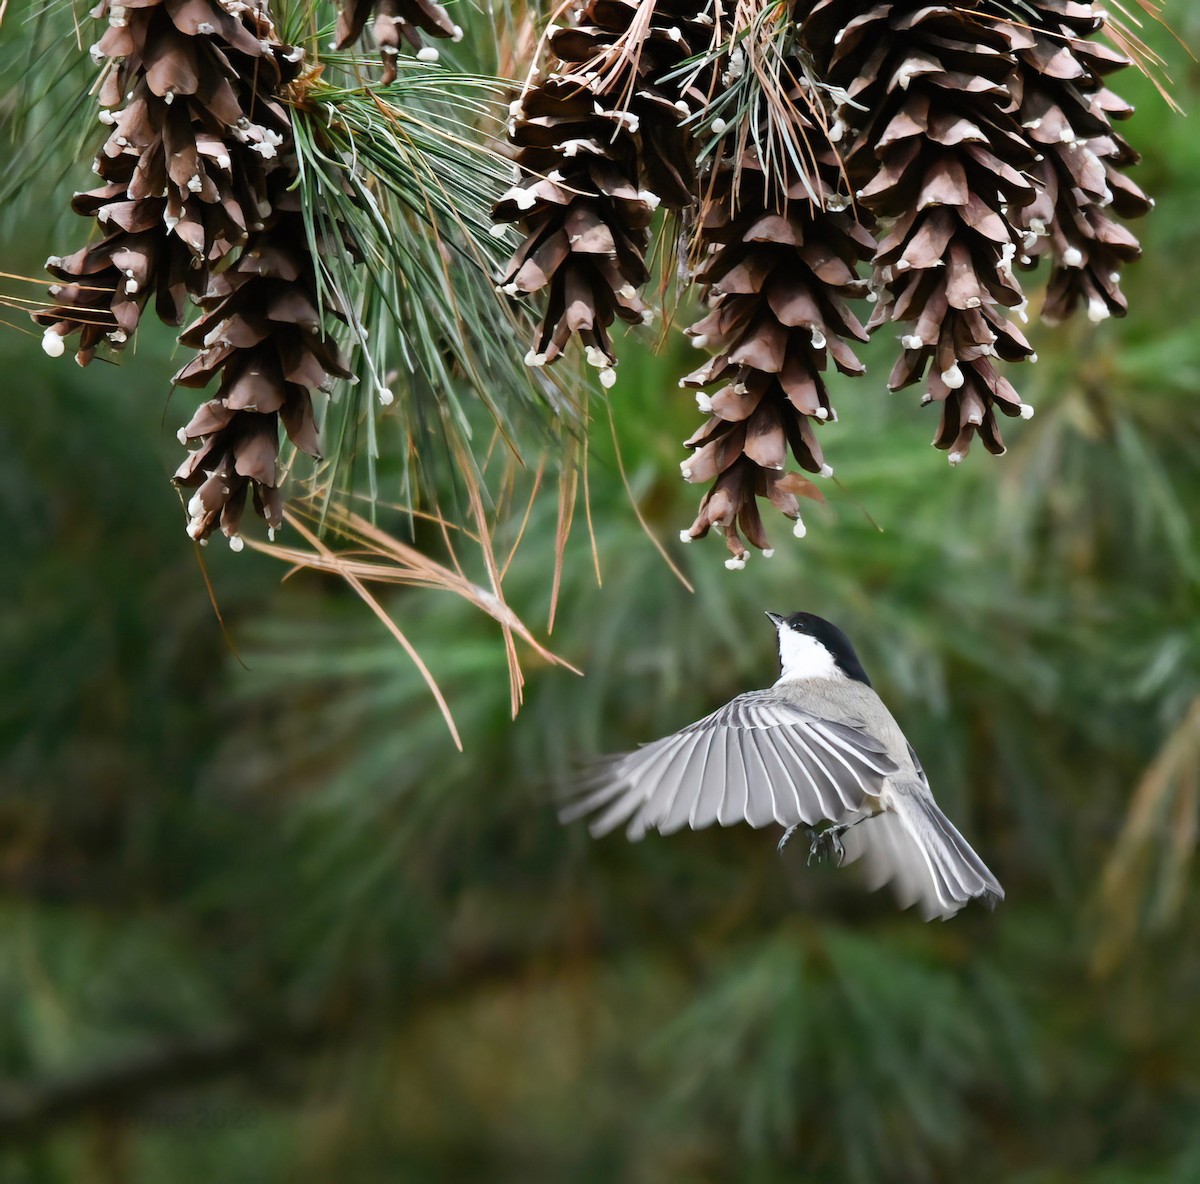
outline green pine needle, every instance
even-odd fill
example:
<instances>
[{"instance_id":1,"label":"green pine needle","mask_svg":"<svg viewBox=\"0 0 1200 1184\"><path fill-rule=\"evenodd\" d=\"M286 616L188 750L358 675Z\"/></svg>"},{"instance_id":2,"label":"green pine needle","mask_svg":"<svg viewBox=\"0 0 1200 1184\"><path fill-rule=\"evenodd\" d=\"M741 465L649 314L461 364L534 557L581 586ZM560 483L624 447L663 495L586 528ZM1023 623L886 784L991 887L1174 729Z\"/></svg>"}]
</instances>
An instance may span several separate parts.
<instances>
[{"instance_id":1,"label":"green pine needle","mask_svg":"<svg viewBox=\"0 0 1200 1184\"><path fill-rule=\"evenodd\" d=\"M511 167L490 145L504 83L401 58L399 78L389 86L332 85L325 75L349 74L351 60L337 55L324 60L325 72L305 89L294 110L300 190L326 307L347 317L347 342L359 382L335 389L323 427L328 458L318 477L327 494L353 492L376 498L380 492L379 459L383 451L396 454L400 473L388 496L414 506L469 453L482 406L517 456L523 441L542 437L546 419L575 414L571 400L523 364L523 344L531 330L494 290L494 277L507 248L490 233L490 202L508 184ZM402 446L381 448L380 432L393 422L402 425Z\"/></svg>"},{"instance_id":2,"label":"green pine needle","mask_svg":"<svg viewBox=\"0 0 1200 1184\"><path fill-rule=\"evenodd\" d=\"M81 172L80 162L89 159L102 138L97 130L95 100L91 93L97 71L86 50L103 27L88 16L89 5L78 0L37 0L24 11L9 11L0 25L0 76L6 81L0 96L0 154L6 162L0 181L0 211L7 219L27 216L31 201L44 202L45 196Z\"/></svg>"}]
</instances>

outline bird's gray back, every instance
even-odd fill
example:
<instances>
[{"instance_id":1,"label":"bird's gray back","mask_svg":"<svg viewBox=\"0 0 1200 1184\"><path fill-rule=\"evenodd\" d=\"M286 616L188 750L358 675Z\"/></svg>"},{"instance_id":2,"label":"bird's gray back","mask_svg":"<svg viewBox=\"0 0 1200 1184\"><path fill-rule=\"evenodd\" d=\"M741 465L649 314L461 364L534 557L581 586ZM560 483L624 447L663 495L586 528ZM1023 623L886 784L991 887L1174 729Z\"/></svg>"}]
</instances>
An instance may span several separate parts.
<instances>
[{"instance_id":1,"label":"bird's gray back","mask_svg":"<svg viewBox=\"0 0 1200 1184\"><path fill-rule=\"evenodd\" d=\"M800 679L776 684L772 689L774 693L794 705L821 718L858 728L874 737L885 746L889 757L906 773L916 775L906 738L896 721L873 689L861 682L846 677L826 679Z\"/></svg>"}]
</instances>

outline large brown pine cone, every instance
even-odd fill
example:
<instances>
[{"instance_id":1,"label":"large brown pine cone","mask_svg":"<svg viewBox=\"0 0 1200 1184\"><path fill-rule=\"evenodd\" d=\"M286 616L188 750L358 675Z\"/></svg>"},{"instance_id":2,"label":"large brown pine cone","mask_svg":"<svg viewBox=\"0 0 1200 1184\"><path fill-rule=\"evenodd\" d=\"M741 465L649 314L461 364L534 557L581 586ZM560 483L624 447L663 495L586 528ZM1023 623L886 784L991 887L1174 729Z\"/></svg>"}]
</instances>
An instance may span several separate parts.
<instances>
[{"instance_id":1,"label":"large brown pine cone","mask_svg":"<svg viewBox=\"0 0 1200 1184\"><path fill-rule=\"evenodd\" d=\"M1126 312L1127 305L1119 284L1121 266L1140 257L1138 240L1109 213L1124 219L1142 216L1153 202L1122 171L1138 162L1138 156L1113 128L1111 120L1129 118L1133 109L1104 85L1103 78L1130 63L1124 55L1088 38L1104 28L1105 14L1092 4L1030 3L1031 43L1018 51L1019 69L1013 85L1022 127L1041 155L1032 172L1040 187L1035 201L1021 209L1021 225L1025 229L1024 254L1032 267L1043 255L1051 258L1051 274L1041 315L1049 324L1061 321L1082 305L1093 322Z\"/></svg>"},{"instance_id":2,"label":"large brown pine cone","mask_svg":"<svg viewBox=\"0 0 1200 1184\"><path fill-rule=\"evenodd\" d=\"M68 259L50 259L56 304L34 316L44 327L47 352L62 353L64 339L79 333L78 362L86 365L102 342L119 351L132 336L152 295L156 313L172 326L182 324L187 296L199 303L205 314L180 340L204 351L175 378L182 385L201 387L217 376L219 390L180 434L182 442L201 441L175 476L179 485L198 488L189 507L189 533L201 541L217 527L236 540L247 491L252 486L257 507L272 529L281 523L278 459L280 421L297 447L318 454L310 391L347 371L318 321L316 273L292 185L297 175L291 120L281 92L300 70L302 53L278 42L266 12L251 5L227 6L212 0L135 0L120 7L105 0L95 14L109 19L109 28L92 52L105 66L101 90L102 120L113 129L96 162L104 186L75 198L74 209L96 218L105 236Z\"/></svg>"},{"instance_id":3,"label":"large brown pine cone","mask_svg":"<svg viewBox=\"0 0 1200 1184\"><path fill-rule=\"evenodd\" d=\"M685 385L719 389L696 397L702 410L711 414L707 422L686 444L696 451L680 466L687 481L713 483L684 539L704 536L713 525L722 530L731 553L727 566L743 566L747 553L738 529L750 544L771 554L756 498L764 497L795 522L795 534L804 534L797 496L821 497L813 483L785 470L789 453L808 472L831 475L812 426L836 419L822 375L830 360L844 374L859 375L864 369L845 338L866 341L866 331L845 301L865 293L856 266L872 257L875 245L871 232L855 217L839 164L819 122L801 117L807 105L821 100L797 87L792 95L797 140L807 145L815 168L802 176L789 158L787 177L766 177L754 151L724 158L711 181L712 198L700 228L700 243L707 254L696 273L711 312L688 330L695 345L717 351L709 362L683 380Z\"/></svg>"},{"instance_id":4,"label":"large brown pine cone","mask_svg":"<svg viewBox=\"0 0 1200 1184\"><path fill-rule=\"evenodd\" d=\"M557 359L572 336L579 336L591 363L601 368L608 382L616 359L608 331L616 317L634 325L650 317L638 291L649 277L645 259L649 225L656 208L685 209L694 199L694 155L683 122L700 104L699 96L664 77L710 41L714 31L703 4L684 4L674 0L590 0L573 25L552 30L548 42L557 64L513 103L510 133L519 180L495 207L497 223L517 222L526 236L501 278L502 289L513 296L546 290L546 309L528 361L538 366Z\"/></svg>"}]
</instances>

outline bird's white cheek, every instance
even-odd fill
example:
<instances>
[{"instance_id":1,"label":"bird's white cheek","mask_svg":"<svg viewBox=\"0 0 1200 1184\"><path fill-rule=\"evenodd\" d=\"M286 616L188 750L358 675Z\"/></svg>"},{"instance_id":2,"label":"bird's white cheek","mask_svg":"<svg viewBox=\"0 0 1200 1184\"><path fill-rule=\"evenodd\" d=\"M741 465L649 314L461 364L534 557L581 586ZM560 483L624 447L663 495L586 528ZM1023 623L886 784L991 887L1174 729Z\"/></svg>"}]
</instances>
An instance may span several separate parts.
<instances>
[{"instance_id":1,"label":"bird's white cheek","mask_svg":"<svg viewBox=\"0 0 1200 1184\"><path fill-rule=\"evenodd\" d=\"M800 679L835 678L841 674L832 655L826 647L815 639L805 634L801 634L789 629L779 630L779 646L782 672L778 683Z\"/></svg>"}]
</instances>

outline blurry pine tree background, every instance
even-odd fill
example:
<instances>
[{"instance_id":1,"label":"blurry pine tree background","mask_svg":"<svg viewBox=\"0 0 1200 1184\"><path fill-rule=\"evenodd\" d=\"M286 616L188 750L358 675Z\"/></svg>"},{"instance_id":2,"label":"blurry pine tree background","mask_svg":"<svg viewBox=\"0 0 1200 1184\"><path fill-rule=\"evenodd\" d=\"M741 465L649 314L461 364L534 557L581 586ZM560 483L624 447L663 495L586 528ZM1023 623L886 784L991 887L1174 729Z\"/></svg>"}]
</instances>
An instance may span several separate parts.
<instances>
[{"instance_id":1,"label":"blurry pine tree background","mask_svg":"<svg viewBox=\"0 0 1200 1184\"><path fill-rule=\"evenodd\" d=\"M834 385L843 420L821 438L841 481L773 559L726 572L716 543L675 544L696 499L678 477L678 443L695 429L695 404L675 383L696 357L680 334L629 333L610 404L620 461L597 395L587 482L600 586L581 502L569 540L550 648L587 673L583 679L522 649L526 702L514 723L500 630L471 603L441 590L379 593L440 683L464 742L459 754L418 670L354 592L338 580L305 572L282 584L277 559L215 547L203 553L232 653L167 481L179 458L164 377L177 362L170 333L147 321L118 366L49 361L17 312L0 329L0 511L4 524L0 766L0 1179L31 1182L388 1181L971 1181L1031 1184L1164 1184L1200 1181L1200 873L1194 851L1200 819L1200 268L1200 138L1140 74L1126 70L1117 88L1139 108L1125 132L1145 159L1133 175L1159 205L1137 228L1145 258L1126 271L1127 319L1033 330L1040 361L1020 378L1038 417L1009 429L1005 458L976 455L953 471L928 447L934 413L884 389L886 345L866 347L867 378ZM1009 896L993 915L972 906L948 924L928 925L793 849L777 859L771 834L739 828L628 843L557 825L549 789L578 758L660 736L773 675L769 609L816 611L844 625L920 754L939 799L997 873ZM86 169L50 163L0 210L4 269L30 276L83 232L64 204ZM504 584L507 602L545 639L560 505L547 482ZM1146 25L1185 113L1200 104L1200 70L1168 31ZM641 512L695 588L686 592L644 535L619 475L622 464ZM486 17L471 13L459 60L488 73L502 64L484 57ZM1164 14L1185 44L1200 44L1200 13L1178 2ZM10 68L23 6L12 4L0 32Z\"/></svg>"}]
</instances>

